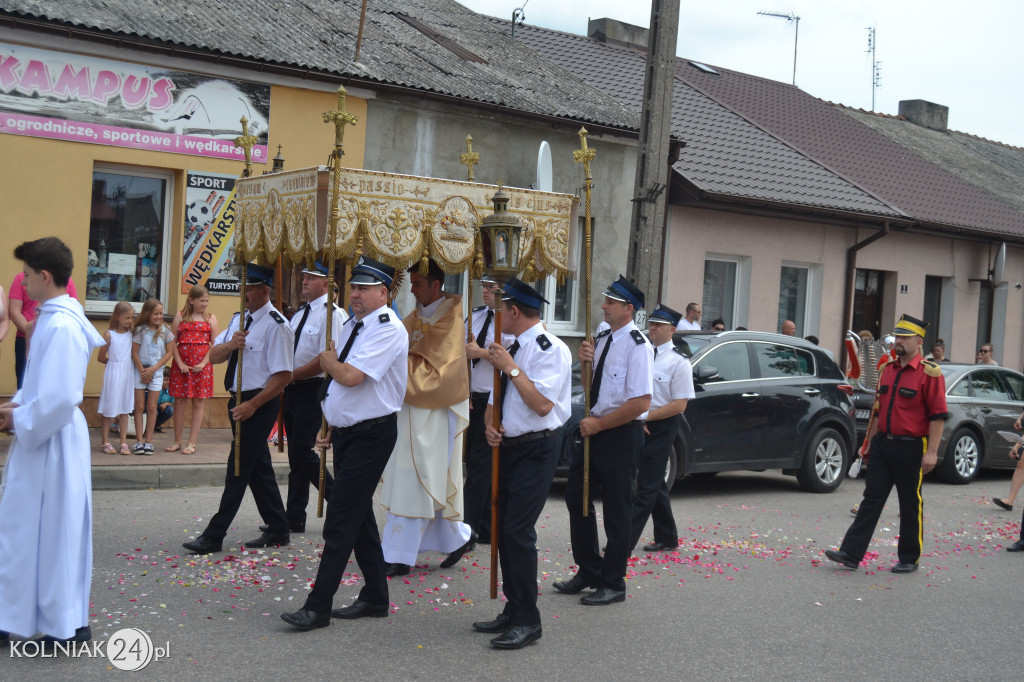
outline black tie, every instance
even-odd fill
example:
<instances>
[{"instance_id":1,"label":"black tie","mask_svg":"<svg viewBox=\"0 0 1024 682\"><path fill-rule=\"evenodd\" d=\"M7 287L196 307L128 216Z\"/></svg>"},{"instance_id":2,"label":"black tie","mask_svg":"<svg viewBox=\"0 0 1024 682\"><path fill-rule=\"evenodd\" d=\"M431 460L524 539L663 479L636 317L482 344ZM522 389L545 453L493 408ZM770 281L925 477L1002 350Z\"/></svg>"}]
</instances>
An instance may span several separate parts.
<instances>
[{"instance_id":1,"label":"black tie","mask_svg":"<svg viewBox=\"0 0 1024 682\"><path fill-rule=\"evenodd\" d=\"M352 332L338 357L339 362L344 363L351 349L355 339L358 333L363 326L363 321L357 321L354 326ZM318 395L318 402L322 402L327 396L330 383L334 380L329 374L323 378Z\"/></svg>"},{"instance_id":2,"label":"black tie","mask_svg":"<svg viewBox=\"0 0 1024 682\"><path fill-rule=\"evenodd\" d=\"M308 318L310 311L310 306L308 302L304 307L303 313L297 328L294 333L294 338L293 351L296 349L300 339L301 332Z\"/></svg>"},{"instance_id":3,"label":"black tie","mask_svg":"<svg viewBox=\"0 0 1024 682\"><path fill-rule=\"evenodd\" d=\"M230 392L235 376L238 360L238 350L233 350L230 356L227 367L225 379L225 389ZM248 331L252 323L253 319L251 315L247 315L244 330Z\"/></svg>"},{"instance_id":4,"label":"black tie","mask_svg":"<svg viewBox=\"0 0 1024 682\"><path fill-rule=\"evenodd\" d=\"M480 332L476 338L477 345L484 349L486 340L487 334L495 311L489 309L484 323ZM480 359L479 358L472 360L472 366L476 366Z\"/></svg>"},{"instance_id":5,"label":"black tie","mask_svg":"<svg viewBox=\"0 0 1024 682\"><path fill-rule=\"evenodd\" d=\"M590 393L590 407L592 408L598 399L601 385L604 363L606 357L612 341L612 337L609 333L606 345L599 359L594 375L594 378Z\"/></svg>"},{"instance_id":6,"label":"black tie","mask_svg":"<svg viewBox=\"0 0 1024 682\"><path fill-rule=\"evenodd\" d=\"M658 347L654 348L654 359L656 359L658 355Z\"/></svg>"},{"instance_id":7,"label":"black tie","mask_svg":"<svg viewBox=\"0 0 1024 682\"><path fill-rule=\"evenodd\" d=\"M504 404L508 391L509 378L507 374L502 373L500 381L501 401L502 409L504 409ZM520 347L518 340L516 340L508 349L510 356L514 359L515 356Z\"/></svg>"}]
</instances>

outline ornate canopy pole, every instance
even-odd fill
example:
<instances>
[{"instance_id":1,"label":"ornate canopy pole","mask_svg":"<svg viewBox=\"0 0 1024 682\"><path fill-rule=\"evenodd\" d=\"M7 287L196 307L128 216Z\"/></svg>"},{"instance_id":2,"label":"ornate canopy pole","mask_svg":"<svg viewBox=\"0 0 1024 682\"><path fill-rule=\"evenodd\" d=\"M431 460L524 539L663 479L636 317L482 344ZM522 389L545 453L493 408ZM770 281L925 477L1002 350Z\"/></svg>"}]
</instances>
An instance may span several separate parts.
<instances>
[{"instance_id":1,"label":"ornate canopy pole","mask_svg":"<svg viewBox=\"0 0 1024 682\"><path fill-rule=\"evenodd\" d=\"M474 172L473 167L479 164L479 153L473 152L472 149L472 141L473 139L471 135L467 135L465 139L467 151L460 156L460 163L466 165L468 170L467 181L470 182L474 182Z\"/></svg>"},{"instance_id":2,"label":"ornate canopy pole","mask_svg":"<svg viewBox=\"0 0 1024 682\"><path fill-rule=\"evenodd\" d=\"M341 187L341 160L344 155L343 143L345 125L353 125L358 121L358 117L344 110L347 92L343 85L338 87L338 109L322 113L324 123L333 124L335 128L335 140L329 163L329 167L332 174L332 191L328 223L323 255L327 262L329 287L332 295L328 298L333 298L333 286L335 279L337 228L339 217L339 206ZM323 517L324 492L326 473L326 447L320 451L320 466L318 492L317 518ZM333 315L329 304L325 332L326 350L330 350ZM328 428L326 418L322 416L321 433L325 438Z\"/></svg>"},{"instance_id":3,"label":"ornate canopy pole","mask_svg":"<svg viewBox=\"0 0 1024 682\"><path fill-rule=\"evenodd\" d=\"M243 149L245 160L245 167L241 177L249 177L252 171L251 162L251 154L252 148L258 141L258 137L248 134L248 120L244 115L240 120L242 128L242 135L233 139L234 146ZM249 254L244 254L244 262L239 264L240 274L240 292L239 329L243 329L243 321L246 316L246 307L245 290L247 282L247 263L249 259ZM235 476L240 476L241 470L240 462L241 436L242 423L238 421L235 425L234 442L234 462ZM236 381L237 395L241 395L244 348L237 351Z\"/></svg>"},{"instance_id":4,"label":"ornate canopy pole","mask_svg":"<svg viewBox=\"0 0 1024 682\"><path fill-rule=\"evenodd\" d=\"M582 126L579 132L581 148L573 152L574 161L583 164L585 188L584 258L585 310L586 341L593 345L591 313L592 251L591 208L591 198L592 180L590 163L595 157L596 151L587 147L587 139L588 131ZM590 446L589 437L584 437L583 442L584 453L583 484L583 516L588 516L589 498L589 480ZM590 417L590 396L592 376L589 362L585 362L581 369L584 391L584 417Z\"/></svg>"}]
</instances>

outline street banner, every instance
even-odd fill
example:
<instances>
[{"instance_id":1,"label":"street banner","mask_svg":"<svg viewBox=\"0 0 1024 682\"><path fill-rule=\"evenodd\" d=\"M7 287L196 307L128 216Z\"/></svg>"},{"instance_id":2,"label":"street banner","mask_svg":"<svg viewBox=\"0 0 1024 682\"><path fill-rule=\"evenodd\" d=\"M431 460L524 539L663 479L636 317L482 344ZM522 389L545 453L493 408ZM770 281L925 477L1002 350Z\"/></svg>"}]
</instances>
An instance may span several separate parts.
<instances>
[{"instance_id":1,"label":"street banner","mask_svg":"<svg viewBox=\"0 0 1024 682\"><path fill-rule=\"evenodd\" d=\"M251 154L253 162L266 164L271 86L9 44L0 42L0 133L244 161L243 149L233 146L233 139L242 134L240 118L248 118L248 133L259 139Z\"/></svg>"},{"instance_id":2,"label":"street banner","mask_svg":"<svg viewBox=\"0 0 1024 682\"><path fill-rule=\"evenodd\" d=\"M189 171L187 175L185 217L183 236L181 293L186 294L196 284L205 286L211 294L237 295L239 291L239 280L230 271L230 266L234 261L234 231L236 214L235 187L237 176Z\"/></svg>"}]
</instances>

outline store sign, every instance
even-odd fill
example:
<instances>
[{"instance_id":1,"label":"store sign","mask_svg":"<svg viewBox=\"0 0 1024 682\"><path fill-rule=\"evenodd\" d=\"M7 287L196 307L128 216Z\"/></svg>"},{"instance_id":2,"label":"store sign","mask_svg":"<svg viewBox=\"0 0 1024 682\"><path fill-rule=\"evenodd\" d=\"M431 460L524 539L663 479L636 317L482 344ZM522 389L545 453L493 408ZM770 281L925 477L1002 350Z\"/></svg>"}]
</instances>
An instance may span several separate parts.
<instances>
[{"instance_id":1,"label":"store sign","mask_svg":"<svg viewBox=\"0 0 1024 682\"><path fill-rule=\"evenodd\" d=\"M186 295L195 284L203 285L213 294L223 294L236 295L239 291L239 280L228 270L234 261L234 230L236 213L235 188L237 176L189 171L187 175L181 292Z\"/></svg>"},{"instance_id":2,"label":"store sign","mask_svg":"<svg viewBox=\"0 0 1024 682\"><path fill-rule=\"evenodd\" d=\"M243 150L234 146L233 139L242 134L240 118L248 118L248 132L258 138L251 160L266 164L270 106L270 86L7 44L0 42L0 133L29 136L235 160L243 160Z\"/></svg>"}]
</instances>

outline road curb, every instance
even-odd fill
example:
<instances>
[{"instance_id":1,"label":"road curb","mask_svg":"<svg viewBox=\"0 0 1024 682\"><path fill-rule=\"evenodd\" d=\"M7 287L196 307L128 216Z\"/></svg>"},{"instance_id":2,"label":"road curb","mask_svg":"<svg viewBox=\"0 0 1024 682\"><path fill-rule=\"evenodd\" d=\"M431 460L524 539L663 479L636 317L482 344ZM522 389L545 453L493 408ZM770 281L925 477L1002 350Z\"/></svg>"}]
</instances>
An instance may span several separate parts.
<instances>
[{"instance_id":1,"label":"road curb","mask_svg":"<svg viewBox=\"0 0 1024 682\"><path fill-rule=\"evenodd\" d=\"M92 466L92 489L102 491L219 486L224 484L226 470L224 464L205 464L201 465L152 465L127 467L119 466ZM290 466L285 462L273 464L278 484L286 484Z\"/></svg>"}]
</instances>

